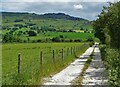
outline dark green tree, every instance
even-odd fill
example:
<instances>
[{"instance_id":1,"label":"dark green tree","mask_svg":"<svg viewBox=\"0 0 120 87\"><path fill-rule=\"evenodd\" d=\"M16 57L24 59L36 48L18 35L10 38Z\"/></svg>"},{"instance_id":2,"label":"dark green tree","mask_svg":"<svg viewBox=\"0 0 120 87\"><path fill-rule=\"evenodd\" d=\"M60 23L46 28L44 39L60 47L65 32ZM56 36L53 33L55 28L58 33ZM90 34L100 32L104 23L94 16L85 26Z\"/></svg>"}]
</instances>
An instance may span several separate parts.
<instances>
[{"instance_id":1,"label":"dark green tree","mask_svg":"<svg viewBox=\"0 0 120 87\"><path fill-rule=\"evenodd\" d=\"M34 31L30 30L28 33L29 36L37 36L37 33Z\"/></svg>"}]
</instances>

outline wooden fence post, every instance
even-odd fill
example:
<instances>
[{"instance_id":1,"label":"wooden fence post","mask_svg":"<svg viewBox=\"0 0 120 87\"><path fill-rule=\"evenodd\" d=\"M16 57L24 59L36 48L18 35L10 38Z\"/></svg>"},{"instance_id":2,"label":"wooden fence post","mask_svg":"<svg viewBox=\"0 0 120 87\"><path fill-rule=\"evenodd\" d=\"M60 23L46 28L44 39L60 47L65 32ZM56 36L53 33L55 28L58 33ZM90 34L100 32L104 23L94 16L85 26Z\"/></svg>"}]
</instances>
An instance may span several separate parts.
<instances>
[{"instance_id":1,"label":"wooden fence post","mask_svg":"<svg viewBox=\"0 0 120 87\"><path fill-rule=\"evenodd\" d=\"M78 47L78 52L79 50L79 45Z\"/></svg>"},{"instance_id":2,"label":"wooden fence post","mask_svg":"<svg viewBox=\"0 0 120 87\"><path fill-rule=\"evenodd\" d=\"M72 46L71 48L71 55L72 53Z\"/></svg>"},{"instance_id":3,"label":"wooden fence post","mask_svg":"<svg viewBox=\"0 0 120 87\"><path fill-rule=\"evenodd\" d=\"M69 54L69 48L67 48L67 57Z\"/></svg>"},{"instance_id":4,"label":"wooden fence post","mask_svg":"<svg viewBox=\"0 0 120 87\"><path fill-rule=\"evenodd\" d=\"M78 50L78 46L76 46L76 53Z\"/></svg>"},{"instance_id":5,"label":"wooden fence post","mask_svg":"<svg viewBox=\"0 0 120 87\"><path fill-rule=\"evenodd\" d=\"M53 57L52 61L54 64L54 59L55 55L54 54L54 49L53 51Z\"/></svg>"},{"instance_id":6,"label":"wooden fence post","mask_svg":"<svg viewBox=\"0 0 120 87\"><path fill-rule=\"evenodd\" d=\"M18 73L20 73L21 65L21 54L19 52L18 57Z\"/></svg>"},{"instance_id":7,"label":"wooden fence post","mask_svg":"<svg viewBox=\"0 0 120 87\"><path fill-rule=\"evenodd\" d=\"M75 55L75 45L73 51L74 53Z\"/></svg>"},{"instance_id":8,"label":"wooden fence post","mask_svg":"<svg viewBox=\"0 0 120 87\"><path fill-rule=\"evenodd\" d=\"M80 45L79 48L79 52L81 48L81 47Z\"/></svg>"},{"instance_id":9,"label":"wooden fence post","mask_svg":"<svg viewBox=\"0 0 120 87\"><path fill-rule=\"evenodd\" d=\"M43 54L41 50L40 52L40 62L41 66L43 62Z\"/></svg>"},{"instance_id":10,"label":"wooden fence post","mask_svg":"<svg viewBox=\"0 0 120 87\"><path fill-rule=\"evenodd\" d=\"M62 48L62 60L64 60L64 50Z\"/></svg>"},{"instance_id":11,"label":"wooden fence post","mask_svg":"<svg viewBox=\"0 0 120 87\"><path fill-rule=\"evenodd\" d=\"M77 45L77 53L79 51L79 47Z\"/></svg>"}]
</instances>

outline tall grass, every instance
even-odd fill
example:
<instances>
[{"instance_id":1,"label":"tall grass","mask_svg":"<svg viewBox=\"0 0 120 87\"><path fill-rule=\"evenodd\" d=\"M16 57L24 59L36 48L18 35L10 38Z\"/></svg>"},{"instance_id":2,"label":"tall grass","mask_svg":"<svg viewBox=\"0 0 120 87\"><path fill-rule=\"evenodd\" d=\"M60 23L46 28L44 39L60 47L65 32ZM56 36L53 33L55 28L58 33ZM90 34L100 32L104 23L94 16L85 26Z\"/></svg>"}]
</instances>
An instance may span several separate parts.
<instances>
[{"instance_id":1,"label":"tall grass","mask_svg":"<svg viewBox=\"0 0 120 87\"><path fill-rule=\"evenodd\" d=\"M3 78L2 76L3 81L2 84L5 85L37 85L42 84L42 78L45 77L52 75L59 72L60 71L73 61L74 61L76 57L84 52L88 47L88 45L83 45L83 43L27 43L25 44L3 44L3 59L2 63L3 67ZM19 75L17 72L17 61L18 63L17 57L18 53L21 53L22 62L21 63L21 71ZM70 48L73 47L74 49L75 45L76 47L80 47L80 49L71 54L70 52ZM40 51L44 52L43 53L43 63L41 66L40 61ZM55 51L55 60L53 64L52 60L52 52L53 48ZM61 52L63 48L64 50L64 62L62 59L62 54ZM67 57L67 50L69 47L69 54Z\"/></svg>"}]
</instances>

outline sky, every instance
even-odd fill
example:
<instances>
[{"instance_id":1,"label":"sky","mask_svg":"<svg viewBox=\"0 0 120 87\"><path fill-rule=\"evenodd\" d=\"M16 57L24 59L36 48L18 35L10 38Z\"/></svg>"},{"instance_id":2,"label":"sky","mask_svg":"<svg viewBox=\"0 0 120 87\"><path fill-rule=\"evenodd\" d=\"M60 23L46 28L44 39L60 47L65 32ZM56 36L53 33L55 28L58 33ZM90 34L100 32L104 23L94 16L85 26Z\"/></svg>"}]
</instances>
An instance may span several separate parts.
<instances>
[{"instance_id":1,"label":"sky","mask_svg":"<svg viewBox=\"0 0 120 87\"><path fill-rule=\"evenodd\" d=\"M108 4L108 0L97 0L99 1L95 0L80 0L82 1L78 0L2 0L2 5L0 9L0 11L7 12L26 12L39 14L52 13L63 13L76 17L87 19L91 21L96 19L98 15L102 10L103 5L104 6L107 6ZM111 0L112 3L115 0Z\"/></svg>"}]
</instances>

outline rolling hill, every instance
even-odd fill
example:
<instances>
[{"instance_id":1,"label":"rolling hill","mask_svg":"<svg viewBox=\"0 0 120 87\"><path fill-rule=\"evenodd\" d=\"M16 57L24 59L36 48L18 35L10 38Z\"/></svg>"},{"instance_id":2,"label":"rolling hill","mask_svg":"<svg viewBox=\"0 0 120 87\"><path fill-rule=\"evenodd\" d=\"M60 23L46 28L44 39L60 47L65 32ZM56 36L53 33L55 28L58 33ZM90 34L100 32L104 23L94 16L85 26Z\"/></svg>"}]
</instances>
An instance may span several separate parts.
<instances>
[{"instance_id":1,"label":"rolling hill","mask_svg":"<svg viewBox=\"0 0 120 87\"><path fill-rule=\"evenodd\" d=\"M13 25L18 24L22 24L24 26L31 23L31 24L35 25L39 27L44 27L44 26L48 27L52 27L52 28L60 30L59 29L69 30L70 29L74 30L78 29L77 30L82 28L85 29L92 29L91 23L87 20L82 18L73 17L63 13L49 13L41 15L33 13L21 13L15 12L17 13L13 12L3 12L2 11L3 25L2 24L3 28L7 26L8 27L16 27Z\"/></svg>"},{"instance_id":2,"label":"rolling hill","mask_svg":"<svg viewBox=\"0 0 120 87\"><path fill-rule=\"evenodd\" d=\"M84 39L84 40L89 38L89 37L94 35L90 33L93 31L92 26L90 21L82 18L75 17L62 13L53 13L41 14L29 13L11 12L2 12L2 33L0 30L0 35L1 35L5 36L3 38L4 40L13 38L12 41L19 42L17 41L21 42L20 40L25 40L23 42L27 42L29 37L34 43L34 40L39 41L49 39L51 42L52 38L55 38L61 36L62 38L60 39L64 40L65 39L71 41L70 39ZM28 35L29 31L33 31L32 34L35 33L37 33L34 35L38 35L36 37L32 35L33 36L30 36ZM78 32L82 32L81 34ZM80 41L82 40L78 40ZM56 34L57 33L59 34ZM86 34L83 34L84 33Z\"/></svg>"}]
</instances>

